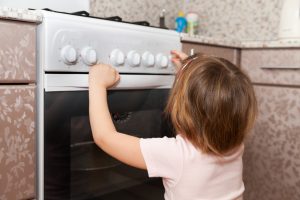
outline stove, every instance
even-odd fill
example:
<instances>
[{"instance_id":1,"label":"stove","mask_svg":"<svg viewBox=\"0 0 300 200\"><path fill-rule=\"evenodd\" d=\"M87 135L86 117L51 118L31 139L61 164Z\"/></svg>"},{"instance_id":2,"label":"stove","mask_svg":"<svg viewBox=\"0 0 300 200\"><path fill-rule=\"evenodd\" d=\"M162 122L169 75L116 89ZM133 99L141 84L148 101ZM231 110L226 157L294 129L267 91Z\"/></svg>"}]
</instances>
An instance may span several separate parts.
<instances>
[{"instance_id":1,"label":"stove","mask_svg":"<svg viewBox=\"0 0 300 200\"><path fill-rule=\"evenodd\" d=\"M142 199L163 199L163 187L160 179L150 180L147 176L147 172L135 169L118 162L100 150L93 142L88 115L88 74L90 67L98 63L105 63L110 64L120 72L120 81L115 87L108 91L108 104L117 130L126 133L131 133L139 137L163 137L172 132L168 121L162 115L169 91L174 81L175 68L171 62L170 50L181 50L180 36L176 31L147 26L143 26L147 23L133 23L123 22L121 18L115 17L105 19L93 17L85 12L78 12L70 14L41 10L43 17L43 22L38 26L37 33L38 80L37 101L38 183L38 199L104 199L108 200L121 199L137 200Z\"/></svg>"}]
</instances>

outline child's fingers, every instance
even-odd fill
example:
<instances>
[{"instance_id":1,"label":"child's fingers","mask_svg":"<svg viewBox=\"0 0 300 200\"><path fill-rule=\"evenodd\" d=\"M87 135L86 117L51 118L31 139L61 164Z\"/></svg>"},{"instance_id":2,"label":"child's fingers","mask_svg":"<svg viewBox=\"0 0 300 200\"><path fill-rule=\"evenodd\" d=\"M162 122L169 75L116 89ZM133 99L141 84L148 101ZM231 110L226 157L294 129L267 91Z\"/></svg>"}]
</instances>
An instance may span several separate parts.
<instances>
[{"instance_id":1,"label":"child's fingers","mask_svg":"<svg viewBox=\"0 0 300 200\"><path fill-rule=\"evenodd\" d=\"M174 63L176 70L177 71L181 68L182 64L181 60L177 58L172 58L172 62Z\"/></svg>"},{"instance_id":2,"label":"child's fingers","mask_svg":"<svg viewBox=\"0 0 300 200\"><path fill-rule=\"evenodd\" d=\"M181 60L183 60L187 58L189 56L184 53L176 50L171 50L171 53L173 57L178 58Z\"/></svg>"},{"instance_id":3,"label":"child's fingers","mask_svg":"<svg viewBox=\"0 0 300 200\"><path fill-rule=\"evenodd\" d=\"M116 79L116 83L117 82L120 80L120 76L117 70L115 71L116 75L115 73L116 77L115 75Z\"/></svg>"}]
</instances>

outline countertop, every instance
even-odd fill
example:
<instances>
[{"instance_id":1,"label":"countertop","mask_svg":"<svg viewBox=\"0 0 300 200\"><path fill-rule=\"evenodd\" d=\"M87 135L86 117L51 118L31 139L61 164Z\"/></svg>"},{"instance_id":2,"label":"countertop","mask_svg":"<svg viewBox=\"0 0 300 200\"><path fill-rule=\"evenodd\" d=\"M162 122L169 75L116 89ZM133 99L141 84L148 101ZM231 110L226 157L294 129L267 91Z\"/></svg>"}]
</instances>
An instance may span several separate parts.
<instances>
[{"instance_id":1,"label":"countertop","mask_svg":"<svg viewBox=\"0 0 300 200\"><path fill-rule=\"evenodd\" d=\"M212 45L225 47L232 48L300 48L300 40L290 40L282 41L284 40L272 41L244 41L234 40L220 39L209 37L201 36L199 35L191 36L185 33L181 34L182 42L191 42L195 43ZM43 14L37 10L33 10L14 8L4 7L0 7L0 19L8 19L20 21L39 23L41 23L43 19Z\"/></svg>"},{"instance_id":2,"label":"countertop","mask_svg":"<svg viewBox=\"0 0 300 200\"><path fill-rule=\"evenodd\" d=\"M12 20L29 22L38 23L42 22L43 16L39 11L25 9L13 8L4 7L0 7L0 19L8 19Z\"/></svg>"},{"instance_id":3,"label":"countertop","mask_svg":"<svg viewBox=\"0 0 300 200\"><path fill-rule=\"evenodd\" d=\"M300 48L300 39L298 40L284 40L264 41L250 41L246 40L242 41L238 40L233 40L219 39L197 35L191 36L187 34L183 33L182 35L181 33L181 40L184 42L190 42L202 44L214 45L223 47L234 48L241 48L245 49L250 48Z\"/></svg>"}]
</instances>

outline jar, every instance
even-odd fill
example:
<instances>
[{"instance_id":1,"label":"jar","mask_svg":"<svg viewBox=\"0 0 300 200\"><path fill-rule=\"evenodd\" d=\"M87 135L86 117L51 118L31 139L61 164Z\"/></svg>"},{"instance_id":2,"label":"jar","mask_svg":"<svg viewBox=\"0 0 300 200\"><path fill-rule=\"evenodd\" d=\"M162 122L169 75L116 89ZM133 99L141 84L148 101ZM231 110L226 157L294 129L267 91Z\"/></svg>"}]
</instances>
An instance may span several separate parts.
<instances>
[{"instance_id":1,"label":"jar","mask_svg":"<svg viewBox=\"0 0 300 200\"><path fill-rule=\"evenodd\" d=\"M187 33L190 35L197 35L198 33L198 18L199 18L197 13L191 12L186 15L187 25Z\"/></svg>"}]
</instances>

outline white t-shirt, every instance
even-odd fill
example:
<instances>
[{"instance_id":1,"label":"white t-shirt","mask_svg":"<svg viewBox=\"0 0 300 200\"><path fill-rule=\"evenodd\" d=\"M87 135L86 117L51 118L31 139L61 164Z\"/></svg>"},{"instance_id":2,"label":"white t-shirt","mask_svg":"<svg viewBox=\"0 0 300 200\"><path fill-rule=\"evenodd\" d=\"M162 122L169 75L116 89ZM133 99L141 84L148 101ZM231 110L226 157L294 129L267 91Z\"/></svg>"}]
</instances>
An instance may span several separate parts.
<instances>
[{"instance_id":1,"label":"white t-shirt","mask_svg":"<svg viewBox=\"0 0 300 200\"><path fill-rule=\"evenodd\" d=\"M162 138L140 139L141 150L146 164L149 177L162 177L165 190L165 200L234 200L242 197L244 186L242 178L242 156L244 148L244 144L229 156L219 157L206 154L203 153L197 149L186 139L179 135L174 138Z\"/></svg>"}]
</instances>

